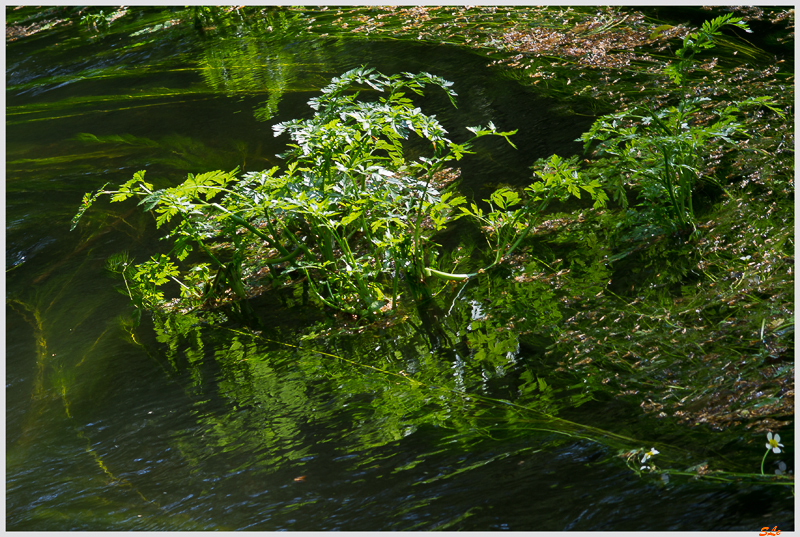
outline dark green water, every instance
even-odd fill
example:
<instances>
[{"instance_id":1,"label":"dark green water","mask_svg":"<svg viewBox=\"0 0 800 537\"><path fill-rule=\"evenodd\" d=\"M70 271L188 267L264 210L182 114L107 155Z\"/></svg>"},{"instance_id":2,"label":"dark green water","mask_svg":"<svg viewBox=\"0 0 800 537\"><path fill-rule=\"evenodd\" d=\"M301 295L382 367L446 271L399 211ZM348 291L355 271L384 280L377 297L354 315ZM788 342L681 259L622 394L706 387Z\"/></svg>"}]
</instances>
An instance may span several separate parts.
<instances>
[{"instance_id":1,"label":"dark green water","mask_svg":"<svg viewBox=\"0 0 800 537\"><path fill-rule=\"evenodd\" d=\"M482 283L444 295L436 322L305 340L301 338L320 318L317 313L270 295L255 304L270 328L260 338L223 329L157 331L148 319L131 332L127 298L117 293L102 267L109 255L125 250L141 260L160 248L152 218L129 205L101 203L70 233L70 222L85 191L126 181L141 168L157 183L176 184L188 173L236 167L255 171L273 165L286 140L273 138L271 124L310 112L304 103L333 76L365 63L387 73L426 70L454 81L460 108L450 109L442 95L423 100L459 139L458 127L493 121L502 130L520 129L516 152L497 143L464 162L464 193L480 195L500 182L519 184L531 176L527 167L537 158L576 150L572 142L589 121L555 114L553 104L486 69L485 60L454 48L387 42L292 39L288 36L199 36L189 25L148 38L129 35L164 20L152 15L97 39L71 28L7 45L6 218L6 525L8 530L398 530L421 529L549 531L556 530L757 530L767 525L793 530L793 503L786 488L637 478L616 455L617 450L651 446L653 431L637 408L597 398L571 410L567 401L585 401L590 394L579 385L542 387L546 366L535 338L497 329L488 313L500 318L510 310L544 317L556 306L546 289L514 295L513 305ZM661 450L686 467L708 455L689 438ZM421 385L404 381L403 373L421 380ZM559 411L570 422L546 417Z\"/></svg>"}]
</instances>

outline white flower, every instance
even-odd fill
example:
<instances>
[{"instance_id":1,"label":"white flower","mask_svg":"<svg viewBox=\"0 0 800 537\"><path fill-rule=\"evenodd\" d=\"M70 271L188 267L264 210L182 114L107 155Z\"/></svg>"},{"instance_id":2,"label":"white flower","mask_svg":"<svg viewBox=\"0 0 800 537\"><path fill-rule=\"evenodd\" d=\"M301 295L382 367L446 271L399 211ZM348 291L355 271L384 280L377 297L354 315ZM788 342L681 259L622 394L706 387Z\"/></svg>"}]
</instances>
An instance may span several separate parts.
<instances>
[{"instance_id":1,"label":"white flower","mask_svg":"<svg viewBox=\"0 0 800 537\"><path fill-rule=\"evenodd\" d=\"M644 454L641 462L643 463L645 462L652 457L658 454L660 452L655 449L656 448L650 448L652 449Z\"/></svg>"},{"instance_id":2,"label":"white flower","mask_svg":"<svg viewBox=\"0 0 800 537\"><path fill-rule=\"evenodd\" d=\"M767 439L768 441L765 446L767 450L771 449L775 453L781 453L780 447L784 447L783 444L780 444L780 435L775 433L774 438L771 432L767 432Z\"/></svg>"}]
</instances>

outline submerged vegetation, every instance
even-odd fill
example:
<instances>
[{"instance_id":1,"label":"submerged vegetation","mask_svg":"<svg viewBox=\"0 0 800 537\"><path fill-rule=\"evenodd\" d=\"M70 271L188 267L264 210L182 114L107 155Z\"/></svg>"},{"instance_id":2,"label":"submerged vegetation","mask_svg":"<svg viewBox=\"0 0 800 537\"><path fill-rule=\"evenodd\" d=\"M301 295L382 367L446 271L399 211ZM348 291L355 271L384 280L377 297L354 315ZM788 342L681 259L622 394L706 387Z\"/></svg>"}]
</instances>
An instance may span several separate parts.
<instances>
[{"instance_id":1,"label":"submerged vegetation","mask_svg":"<svg viewBox=\"0 0 800 537\"><path fill-rule=\"evenodd\" d=\"M292 444L323 405L356 415L351 451L397 442L419 430L434 431L443 442L465 448L499 439L540 438L544 449L585 438L608 447L605 459L661 486L684 480L792 485L791 464L781 448L794 445L794 83L792 65L757 46L747 20L781 27L781 39L792 39L793 12L747 8L707 17L697 28L658 20L657 14L622 8L488 7L222 8L203 6L153 16L146 10L79 9L43 11L38 18L9 14L8 39L72 23L98 41L127 21L128 39L177 40L180 32L237 37L240 47L208 46L197 64L204 83L231 96L251 96L253 118L268 123L287 149L273 158L250 138L213 146L186 138L84 132L74 138L75 152L40 164L55 167L97 155L133 161L135 175L118 186L90 186L71 225L96 241L102 213L135 200L151 221L132 225L119 216L132 238L153 225L163 235L160 247L115 254L104 265L134 307L133 319L117 320L129 343L152 358L193 397L204 399L210 383L204 361L218 363L230 411L202 417L204 443L180 438L174 443L188 461L200 460L208 444L233 451L265 449L267 466L288 462L276 445ZM497 72L549 98L554 111L589 125L568 151L531 158L525 182L498 174L478 189L461 178L494 146L528 155L509 117L455 125L429 111L438 98L452 111L466 90L433 72L383 73L368 65L340 70L334 79L299 73L284 45L300 38L314 40L380 39L447 44L472 50ZM7 302L36 333L41 371L47 359L45 305L13 298ZM287 96L299 90L313 94L303 115L277 122ZM37 109L9 109L9 122L38 121L39 114L61 113L56 102ZM146 88L118 107L158 105L165 89ZM602 408L623 408L644 418L635 429ZM70 102L75 114L105 98L92 96L87 102ZM71 420L66 379L57 384ZM157 345L141 337L141 326L153 328ZM428 480L448 479L474 467L467 466ZM22 79L9 82L23 92L35 83ZM186 100L202 93L197 87L180 89ZM302 329L286 328L285 318L299 319ZM28 166L30 159L16 158L6 166Z\"/></svg>"}]
</instances>

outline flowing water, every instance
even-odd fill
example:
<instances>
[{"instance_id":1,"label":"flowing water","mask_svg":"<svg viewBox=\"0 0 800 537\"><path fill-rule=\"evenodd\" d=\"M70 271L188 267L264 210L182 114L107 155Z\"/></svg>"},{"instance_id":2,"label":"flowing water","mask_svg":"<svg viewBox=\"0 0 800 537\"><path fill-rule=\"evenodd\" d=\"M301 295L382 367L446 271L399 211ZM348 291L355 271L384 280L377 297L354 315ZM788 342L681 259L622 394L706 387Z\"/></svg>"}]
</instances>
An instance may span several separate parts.
<instances>
[{"instance_id":1,"label":"flowing water","mask_svg":"<svg viewBox=\"0 0 800 537\"><path fill-rule=\"evenodd\" d=\"M146 317L137 329L130 322L130 305L102 270L107 257L125 249L140 261L162 248L152 219L130 204L97 203L74 232L68 229L84 192L128 180L139 169L158 184L177 184L191 173L220 169L260 170L272 166L287 140L272 137L272 124L311 113L305 103L334 76L365 63L385 73L429 71L454 82L460 108L452 109L442 94L425 96L423 107L436 113L458 140L461 126L493 122L502 130L520 129L514 140L519 150L488 144L464 162L464 193L479 196L500 183L520 184L530 177L529 165L539 157L575 152L574 140L590 120L557 114L558 106L488 69L484 58L454 47L365 40L304 40L276 31L273 35L201 34L189 26L142 33L165 20L154 13L104 35L68 28L7 45L6 212L6 522L8 530L393 530L426 529L493 530L758 530L767 525L793 530L793 503L785 488L639 478L617 456L618 450L650 446L651 433L638 408L600 397L585 403L580 386L548 386L543 376L524 376L543 360L535 340L496 330L491 320L510 308L545 317L552 306L547 289L504 303L485 285L453 290L432 323L302 339L300 335L319 325L320 315L282 296L267 296L256 305L269 328L257 336L232 327L161 326ZM706 454L694 440L672 437L671 460L689 463Z\"/></svg>"}]
</instances>

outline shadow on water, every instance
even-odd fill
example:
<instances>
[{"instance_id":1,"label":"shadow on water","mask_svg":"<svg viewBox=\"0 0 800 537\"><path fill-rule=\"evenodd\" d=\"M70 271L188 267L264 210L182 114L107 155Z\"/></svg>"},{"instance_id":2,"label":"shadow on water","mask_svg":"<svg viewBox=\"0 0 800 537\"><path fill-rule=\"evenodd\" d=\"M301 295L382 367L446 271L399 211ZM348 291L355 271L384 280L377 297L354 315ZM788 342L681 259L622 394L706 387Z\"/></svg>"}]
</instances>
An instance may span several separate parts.
<instances>
[{"instance_id":1,"label":"shadow on water","mask_svg":"<svg viewBox=\"0 0 800 537\"><path fill-rule=\"evenodd\" d=\"M488 145L463 162L465 194L479 197L498 184L525 184L535 159L577 149L573 141L589 121L547 113L550 102L487 69L482 58L453 47L325 38L311 42L259 35L210 37L185 26L162 31L157 40L130 36L164 20L151 13L118 34L90 38L77 29L64 29L49 40L21 41L7 46L7 200L6 523L9 530L410 530L414 529L529 530L753 529L761 526L763 511L747 507L765 489L663 481L658 476L638 478L619 460L618 451L646 446L634 437L582 425L580 405L598 403L590 389L575 386L581 379L555 379L540 361L542 344L500 327L501 311L527 312L529 332L551 321L557 297L544 288L520 295L498 279L445 293L435 304L390 326L365 328L332 323L327 315L304 307L292 293L267 295L254 304L265 325L262 334L252 334L233 323L205 329L196 318L148 319L135 329L126 300L102 272L106 258L124 249L140 260L161 248L152 219L129 207L103 204L71 235L68 227L83 194L108 182L121 183L142 168L155 183L174 184L189 174L215 169L258 170L275 164L286 140L273 138L271 124L310 113L306 101L333 76L365 63L385 73L429 71L454 81L460 108L452 109L442 95L427 95L420 106L435 111L457 141L463 125L494 123L504 130L519 129L516 152L503 145ZM667 460L687 462L686 448L658 445ZM612 419L636 423L635 414L623 406ZM789 520L787 504L777 503L776 519ZM567 420L557 417L565 405L574 407Z\"/></svg>"}]
</instances>

